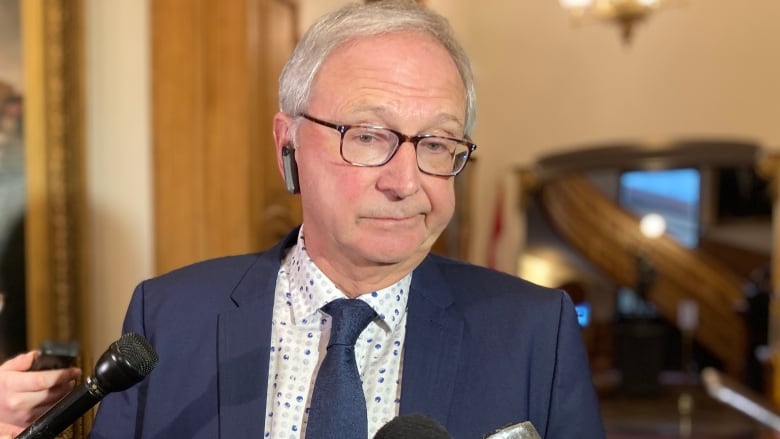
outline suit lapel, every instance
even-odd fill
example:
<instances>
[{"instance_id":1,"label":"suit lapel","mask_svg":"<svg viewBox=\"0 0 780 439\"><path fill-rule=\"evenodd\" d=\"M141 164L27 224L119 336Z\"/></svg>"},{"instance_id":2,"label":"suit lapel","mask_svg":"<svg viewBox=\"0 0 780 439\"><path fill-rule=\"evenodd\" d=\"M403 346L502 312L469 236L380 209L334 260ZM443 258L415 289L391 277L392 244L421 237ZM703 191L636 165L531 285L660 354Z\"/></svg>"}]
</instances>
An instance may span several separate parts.
<instances>
[{"instance_id":1,"label":"suit lapel","mask_svg":"<svg viewBox=\"0 0 780 439\"><path fill-rule=\"evenodd\" d=\"M428 257L414 273L409 298L406 338L404 346L400 414L423 413L436 419L442 423L446 423L455 384L457 369L460 362L463 327L463 318L451 307L452 297L446 287L447 283L432 258Z\"/></svg>"},{"instance_id":2,"label":"suit lapel","mask_svg":"<svg viewBox=\"0 0 780 439\"><path fill-rule=\"evenodd\" d=\"M220 314L218 325L218 344L219 406L220 437L234 439L260 437L264 428L272 319L275 287L283 249L290 243L289 237L297 238L297 228L287 239L273 249L261 255L257 263L238 284L231 297L237 307Z\"/></svg>"}]
</instances>

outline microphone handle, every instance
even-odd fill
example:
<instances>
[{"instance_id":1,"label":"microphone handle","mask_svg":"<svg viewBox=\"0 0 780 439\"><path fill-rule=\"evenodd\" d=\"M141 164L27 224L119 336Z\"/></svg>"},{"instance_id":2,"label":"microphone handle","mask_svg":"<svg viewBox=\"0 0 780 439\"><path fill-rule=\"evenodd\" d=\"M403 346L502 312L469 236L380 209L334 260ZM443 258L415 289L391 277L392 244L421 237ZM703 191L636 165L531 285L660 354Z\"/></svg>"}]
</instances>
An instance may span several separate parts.
<instances>
[{"instance_id":1,"label":"microphone handle","mask_svg":"<svg viewBox=\"0 0 780 439\"><path fill-rule=\"evenodd\" d=\"M98 402L102 398L93 394L89 391L88 384L89 383L85 382L75 388L36 420L17 436L16 439L53 439L85 413Z\"/></svg>"}]
</instances>

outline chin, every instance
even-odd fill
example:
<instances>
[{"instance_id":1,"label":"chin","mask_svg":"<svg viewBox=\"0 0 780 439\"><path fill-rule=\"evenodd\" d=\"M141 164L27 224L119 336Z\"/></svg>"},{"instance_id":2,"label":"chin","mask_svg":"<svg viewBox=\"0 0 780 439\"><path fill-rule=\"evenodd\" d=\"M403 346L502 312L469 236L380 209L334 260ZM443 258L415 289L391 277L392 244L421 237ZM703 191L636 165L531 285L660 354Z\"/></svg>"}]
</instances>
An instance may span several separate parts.
<instances>
[{"instance_id":1,"label":"chin","mask_svg":"<svg viewBox=\"0 0 780 439\"><path fill-rule=\"evenodd\" d=\"M363 251L367 258L380 264L397 264L415 258L422 258L427 254L431 247L426 241L420 242L419 240L413 241L400 240L396 236L391 238L378 240L368 240L363 248Z\"/></svg>"}]
</instances>

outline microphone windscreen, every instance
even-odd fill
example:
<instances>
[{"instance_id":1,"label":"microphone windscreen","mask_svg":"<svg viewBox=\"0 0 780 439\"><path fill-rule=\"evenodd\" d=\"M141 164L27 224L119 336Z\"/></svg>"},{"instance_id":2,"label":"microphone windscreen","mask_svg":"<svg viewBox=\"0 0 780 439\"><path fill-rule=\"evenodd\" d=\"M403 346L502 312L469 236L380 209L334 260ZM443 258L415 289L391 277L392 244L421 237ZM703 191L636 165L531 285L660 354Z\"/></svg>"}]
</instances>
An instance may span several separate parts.
<instances>
[{"instance_id":1,"label":"microphone windscreen","mask_svg":"<svg viewBox=\"0 0 780 439\"><path fill-rule=\"evenodd\" d=\"M452 437L443 426L433 419L423 414L410 414L398 416L390 421L377 431L373 439L452 439Z\"/></svg>"},{"instance_id":2,"label":"microphone windscreen","mask_svg":"<svg viewBox=\"0 0 780 439\"><path fill-rule=\"evenodd\" d=\"M102 395L127 389L140 381L150 373L158 363L158 355L146 339L141 335L134 333L126 333L113 343L97 361L94 372L94 390Z\"/></svg>"},{"instance_id":3,"label":"microphone windscreen","mask_svg":"<svg viewBox=\"0 0 780 439\"><path fill-rule=\"evenodd\" d=\"M125 333L116 342L116 347L125 357L128 364L140 375L145 377L155 368L159 360L158 356L154 349L144 337L136 333Z\"/></svg>"}]
</instances>

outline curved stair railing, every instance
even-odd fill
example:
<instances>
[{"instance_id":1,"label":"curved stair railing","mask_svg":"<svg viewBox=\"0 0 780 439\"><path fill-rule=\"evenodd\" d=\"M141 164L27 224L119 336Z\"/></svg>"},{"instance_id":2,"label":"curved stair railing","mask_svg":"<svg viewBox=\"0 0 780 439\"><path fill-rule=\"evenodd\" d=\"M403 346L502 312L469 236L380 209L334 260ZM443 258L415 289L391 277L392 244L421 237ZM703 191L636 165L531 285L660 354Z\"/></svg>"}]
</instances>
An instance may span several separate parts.
<instances>
[{"instance_id":1,"label":"curved stair railing","mask_svg":"<svg viewBox=\"0 0 780 439\"><path fill-rule=\"evenodd\" d=\"M677 306L683 300L695 300L699 306L699 323L694 333L694 339L722 361L727 371L734 376L740 376L744 369L747 335L745 323L737 312L744 300L741 288L741 279L715 259L684 247L668 236L650 240L642 235L639 228L639 219L612 201L582 174L575 173L549 180L539 188L543 207L552 225L565 240L602 271L621 285L632 286L637 284L637 258L640 252L655 269L655 278L646 295L664 318L672 322L676 321Z\"/></svg>"}]
</instances>

